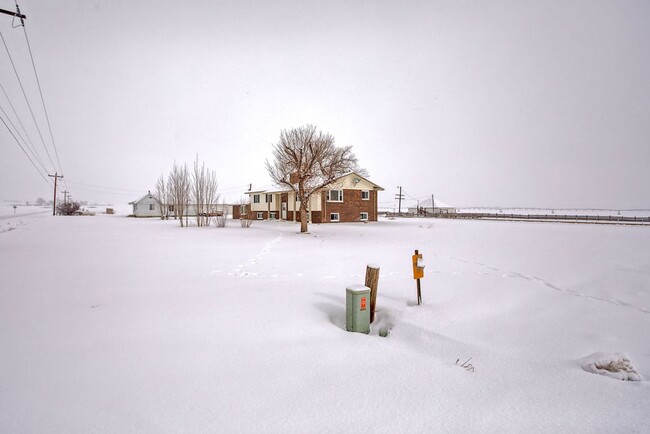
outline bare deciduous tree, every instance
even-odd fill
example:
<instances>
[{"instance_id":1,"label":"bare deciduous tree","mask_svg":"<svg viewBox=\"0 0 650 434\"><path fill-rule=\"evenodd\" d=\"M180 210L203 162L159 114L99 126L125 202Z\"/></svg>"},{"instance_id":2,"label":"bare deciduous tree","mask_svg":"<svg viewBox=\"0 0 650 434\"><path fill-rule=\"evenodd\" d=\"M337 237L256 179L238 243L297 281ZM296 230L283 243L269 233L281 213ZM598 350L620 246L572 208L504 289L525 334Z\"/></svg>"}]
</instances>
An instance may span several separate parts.
<instances>
[{"instance_id":1,"label":"bare deciduous tree","mask_svg":"<svg viewBox=\"0 0 650 434\"><path fill-rule=\"evenodd\" d=\"M210 221L212 216L216 215L219 196L217 192L218 186L215 172L206 168L203 162L200 167L197 155L192 176L192 188L193 198L196 204L196 212L197 226L210 226Z\"/></svg>"},{"instance_id":2,"label":"bare deciduous tree","mask_svg":"<svg viewBox=\"0 0 650 434\"><path fill-rule=\"evenodd\" d=\"M273 145L273 162L266 161L266 168L273 181L280 186L288 187L296 194L300 201L300 210L301 232L307 232L307 205L312 194L327 186L346 173L353 171L366 176L365 170L359 168L358 163L351 146L337 147L331 134L317 131L315 126L307 125L298 128L281 131L279 142Z\"/></svg>"},{"instance_id":3,"label":"bare deciduous tree","mask_svg":"<svg viewBox=\"0 0 650 434\"><path fill-rule=\"evenodd\" d=\"M77 211L80 209L80 204L77 202L69 201L71 202L65 202L56 206L56 210L58 214L59 215L63 215L67 216L72 215Z\"/></svg>"},{"instance_id":4,"label":"bare deciduous tree","mask_svg":"<svg viewBox=\"0 0 650 434\"><path fill-rule=\"evenodd\" d=\"M174 207L174 211L180 222L182 228L184 226L183 217L186 217L188 207L191 195L191 186L190 177L187 165L178 166L175 162L168 180L168 186L169 196Z\"/></svg>"},{"instance_id":5,"label":"bare deciduous tree","mask_svg":"<svg viewBox=\"0 0 650 434\"><path fill-rule=\"evenodd\" d=\"M164 175L162 173L156 183L155 190L155 198L158 204L160 209L161 219L165 219L168 218L168 208L169 200L167 186Z\"/></svg>"}]
</instances>

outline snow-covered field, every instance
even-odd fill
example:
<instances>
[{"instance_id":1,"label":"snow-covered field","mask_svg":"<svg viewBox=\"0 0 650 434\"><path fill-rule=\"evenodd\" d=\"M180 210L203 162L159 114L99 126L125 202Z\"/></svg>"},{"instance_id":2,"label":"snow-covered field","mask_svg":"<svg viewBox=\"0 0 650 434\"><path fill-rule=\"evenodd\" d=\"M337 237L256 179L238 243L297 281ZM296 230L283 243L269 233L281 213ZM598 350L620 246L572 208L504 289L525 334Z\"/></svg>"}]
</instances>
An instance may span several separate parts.
<instances>
[{"instance_id":1,"label":"snow-covered field","mask_svg":"<svg viewBox=\"0 0 650 434\"><path fill-rule=\"evenodd\" d=\"M0 220L0 433L257 432L649 432L650 419L650 229L646 227L580 225L517 222L399 219L368 224L310 225L310 235L299 235L296 223L256 222L248 230L231 221L227 228L180 228L175 221L125 218L122 214L85 217L52 217L49 213L6 215ZM363 283L367 263L380 265L378 318L369 335L345 332L345 286ZM645 381L622 381L583 371L587 355L625 353ZM411 273L412 250L420 249L427 264L422 284L424 305L416 307L416 289ZM473 371L457 366L471 357ZM389 337L379 337L379 328L390 328Z\"/></svg>"},{"instance_id":2,"label":"snow-covered field","mask_svg":"<svg viewBox=\"0 0 650 434\"><path fill-rule=\"evenodd\" d=\"M615 209L563 209L541 208L457 208L458 213L478 213L501 214L530 215L555 215L582 216L586 215L593 216L611 216L634 217L650 217L650 209L625 209L621 210Z\"/></svg>"}]
</instances>

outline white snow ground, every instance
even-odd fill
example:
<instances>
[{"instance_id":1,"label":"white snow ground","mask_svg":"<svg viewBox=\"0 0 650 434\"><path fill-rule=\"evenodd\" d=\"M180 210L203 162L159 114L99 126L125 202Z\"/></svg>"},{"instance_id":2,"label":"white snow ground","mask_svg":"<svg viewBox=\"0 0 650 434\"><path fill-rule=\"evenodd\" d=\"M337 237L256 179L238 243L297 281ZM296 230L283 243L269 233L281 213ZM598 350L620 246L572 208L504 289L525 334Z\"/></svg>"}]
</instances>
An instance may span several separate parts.
<instances>
[{"instance_id":1,"label":"white snow ground","mask_svg":"<svg viewBox=\"0 0 650 434\"><path fill-rule=\"evenodd\" d=\"M547 223L400 219L368 224L310 225L310 235L299 235L296 223L256 222L248 230L231 221L227 228L179 228L177 222L99 214L92 217L53 217L48 213L14 216L6 214L0 221L0 433L330 432L649 432L650 416L650 230L646 227L578 225ZM362 283L368 262L381 266L377 320L369 335L345 332L345 286ZM621 381L583 371L584 357L599 353L625 353L646 382ZM426 262L422 306L415 306L415 285L410 272L413 249L420 249ZM382 326L392 329L388 338L377 335ZM474 372L456 365L470 359Z\"/></svg>"}]
</instances>

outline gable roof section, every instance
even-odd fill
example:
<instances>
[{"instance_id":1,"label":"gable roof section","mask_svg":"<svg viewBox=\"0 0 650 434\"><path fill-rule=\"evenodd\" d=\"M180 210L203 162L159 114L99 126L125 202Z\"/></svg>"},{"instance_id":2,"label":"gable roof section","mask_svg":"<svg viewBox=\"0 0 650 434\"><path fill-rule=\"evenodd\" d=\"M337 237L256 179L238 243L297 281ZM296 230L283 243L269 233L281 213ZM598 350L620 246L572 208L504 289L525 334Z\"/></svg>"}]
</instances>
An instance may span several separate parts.
<instances>
[{"instance_id":1,"label":"gable roof section","mask_svg":"<svg viewBox=\"0 0 650 434\"><path fill-rule=\"evenodd\" d=\"M254 194L259 194L280 193L289 192L293 190L280 188L277 186L267 185L265 186L259 187L246 192L244 193L249 195ZM333 181L330 185L335 183L340 180L351 175L354 175L372 185L376 190L381 191L385 189L364 177L355 172L349 172L340 176Z\"/></svg>"},{"instance_id":2,"label":"gable roof section","mask_svg":"<svg viewBox=\"0 0 650 434\"><path fill-rule=\"evenodd\" d=\"M385 191L383 190L385 189L364 177L355 172L349 172L347 173L342 175L334 180L332 183L334 183L342 179L351 175L354 175L359 178L367 182L373 186L376 190L381 191Z\"/></svg>"},{"instance_id":3,"label":"gable roof section","mask_svg":"<svg viewBox=\"0 0 650 434\"><path fill-rule=\"evenodd\" d=\"M432 200L429 196L429 198L422 200L418 203L421 208L430 208L432 203ZM454 207L445 203L434 198L436 208L454 208ZM411 206L413 207L408 207L411 208L415 208L415 206Z\"/></svg>"},{"instance_id":4,"label":"gable roof section","mask_svg":"<svg viewBox=\"0 0 650 434\"><path fill-rule=\"evenodd\" d=\"M148 193L144 195L140 198L137 200L130 202L129 201L129 205L137 204L144 200L146 198L151 197L155 199L155 196L149 192Z\"/></svg>"}]
</instances>

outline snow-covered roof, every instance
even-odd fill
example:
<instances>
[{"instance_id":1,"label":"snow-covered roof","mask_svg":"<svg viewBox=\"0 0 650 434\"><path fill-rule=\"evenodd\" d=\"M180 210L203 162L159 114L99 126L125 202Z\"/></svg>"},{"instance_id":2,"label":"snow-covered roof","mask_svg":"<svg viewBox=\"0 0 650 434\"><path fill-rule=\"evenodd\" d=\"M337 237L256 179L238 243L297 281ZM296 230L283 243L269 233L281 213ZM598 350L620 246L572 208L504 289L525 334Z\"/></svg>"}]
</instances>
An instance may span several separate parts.
<instances>
[{"instance_id":1,"label":"snow-covered roof","mask_svg":"<svg viewBox=\"0 0 650 434\"><path fill-rule=\"evenodd\" d=\"M257 186L249 191L246 191L245 194L277 193L282 193L292 191L285 187L274 185L276 184L267 184L262 186ZM385 189L364 177L355 172L348 172L331 181L334 183L337 181L350 175L354 175L362 179L371 184L379 191L383 191Z\"/></svg>"},{"instance_id":2,"label":"snow-covered roof","mask_svg":"<svg viewBox=\"0 0 650 434\"><path fill-rule=\"evenodd\" d=\"M138 203L142 201L146 198L152 197L150 198L155 198L155 197L149 190L149 192L138 199L129 203L129 205L137 204Z\"/></svg>"},{"instance_id":3,"label":"snow-covered roof","mask_svg":"<svg viewBox=\"0 0 650 434\"><path fill-rule=\"evenodd\" d=\"M432 198L429 197L429 198L422 200L418 203L421 208L428 208L432 207ZM448 204L433 198L435 202L435 207L438 208L456 208Z\"/></svg>"}]
</instances>

